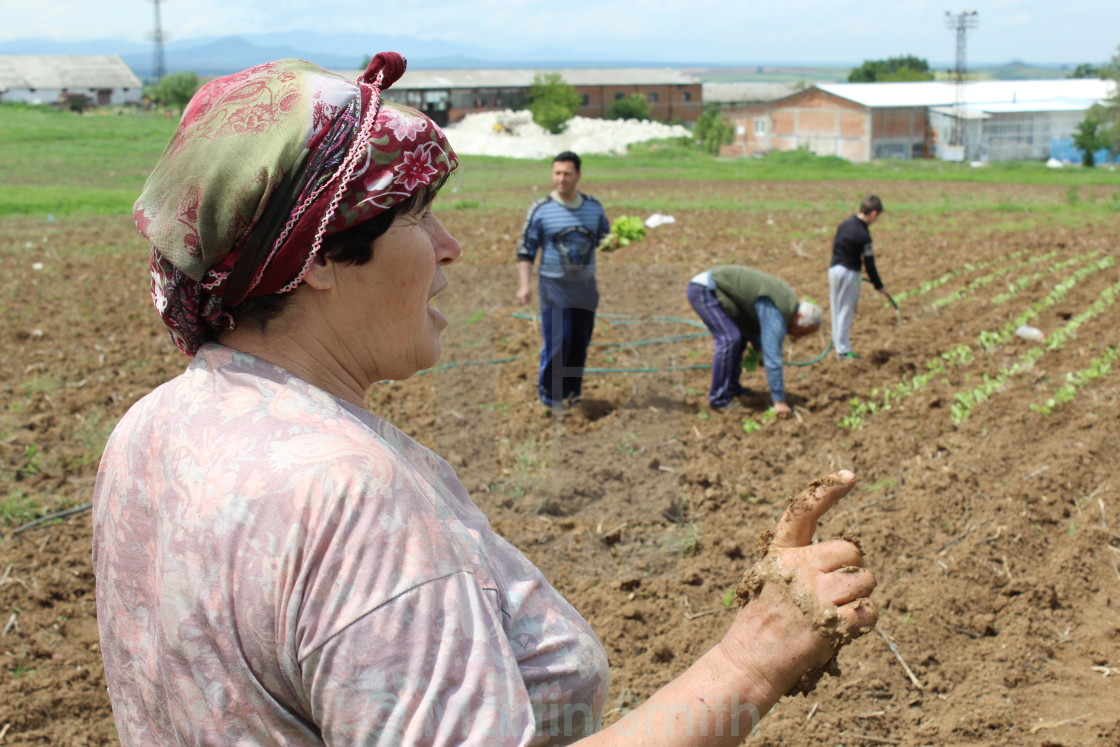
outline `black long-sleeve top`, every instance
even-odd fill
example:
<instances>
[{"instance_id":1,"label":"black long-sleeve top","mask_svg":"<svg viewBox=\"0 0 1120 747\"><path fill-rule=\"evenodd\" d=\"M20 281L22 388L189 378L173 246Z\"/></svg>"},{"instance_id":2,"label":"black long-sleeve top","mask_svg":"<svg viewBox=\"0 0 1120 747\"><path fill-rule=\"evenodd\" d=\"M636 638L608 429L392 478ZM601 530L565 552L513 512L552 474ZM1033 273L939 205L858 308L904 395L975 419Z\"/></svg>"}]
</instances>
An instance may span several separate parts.
<instances>
[{"instance_id":1,"label":"black long-sleeve top","mask_svg":"<svg viewBox=\"0 0 1120 747\"><path fill-rule=\"evenodd\" d=\"M872 238L867 224L855 214L841 223L836 232L830 266L840 265L857 272L861 272L861 265L866 268L867 276L877 291L884 286L878 274L875 263Z\"/></svg>"}]
</instances>

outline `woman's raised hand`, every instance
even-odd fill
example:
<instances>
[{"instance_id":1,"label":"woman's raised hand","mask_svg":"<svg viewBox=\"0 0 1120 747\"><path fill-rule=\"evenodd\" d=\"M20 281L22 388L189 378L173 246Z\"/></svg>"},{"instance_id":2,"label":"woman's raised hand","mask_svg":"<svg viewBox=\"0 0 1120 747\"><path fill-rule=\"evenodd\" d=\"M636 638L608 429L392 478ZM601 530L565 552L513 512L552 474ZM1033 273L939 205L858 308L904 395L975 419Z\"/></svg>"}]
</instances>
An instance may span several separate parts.
<instances>
[{"instance_id":1,"label":"woman's raised hand","mask_svg":"<svg viewBox=\"0 0 1120 747\"><path fill-rule=\"evenodd\" d=\"M731 655L767 681L775 696L811 691L823 672L836 672L835 655L841 646L873 628L878 610L869 597L876 583L872 574L862 567L862 552L853 538L840 538L812 544L820 518L856 485L854 473L842 470L814 483L790 501L775 530L761 534L756 551L758 561L748 572L736 592L742 609L721 644Z\"/></svg>"},{"instance_id":2,"label":"woman's raised hand","mask_svg":"<svg viewBox=\"0 0 1120 747\"><path fill-rule=\"evenodd\" d=\"M861 550L850 538L811 544L821 516L856 485L855 474L842 470L814 483L791 501L775 530L762 533L756 551L759 560L747 573L736 592L742 606L725 636L682 674L621 719L583 743L616 747L681 747L739 745L776 702L784 695L811 691L824 672L836 672L835 654L843 644L869 630L877 620L876 608L868 597L876 584L872 575L861 567Z\"/></svg>"}]
</instances>

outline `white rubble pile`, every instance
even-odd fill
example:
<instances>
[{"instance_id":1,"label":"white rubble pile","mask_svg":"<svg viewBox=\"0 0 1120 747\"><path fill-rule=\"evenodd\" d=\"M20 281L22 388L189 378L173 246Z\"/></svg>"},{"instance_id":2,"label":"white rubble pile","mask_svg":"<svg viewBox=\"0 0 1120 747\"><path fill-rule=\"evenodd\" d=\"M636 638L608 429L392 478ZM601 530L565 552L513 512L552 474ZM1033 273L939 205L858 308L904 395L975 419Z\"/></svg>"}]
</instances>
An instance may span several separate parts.
<instances>
[{"instance_id":1,"label":"white rubble pile","mask_svg":"<svg viewBox=\"0 0 1120 747\"><path fill-rule=\"evenodd\" d=\"M608 155L625 153L627 145L648 140L690 136L690 130L680 125L671 125L645 120L610 120L576 117L571 119L562 133L554 135L533 122L530 111L503 111L467 114L460 122L447 126L444 130L454 150L459 154L497 156L530 159L548 158L568 149L581 155L596 154Z\"/></svg>"}]
</instances>

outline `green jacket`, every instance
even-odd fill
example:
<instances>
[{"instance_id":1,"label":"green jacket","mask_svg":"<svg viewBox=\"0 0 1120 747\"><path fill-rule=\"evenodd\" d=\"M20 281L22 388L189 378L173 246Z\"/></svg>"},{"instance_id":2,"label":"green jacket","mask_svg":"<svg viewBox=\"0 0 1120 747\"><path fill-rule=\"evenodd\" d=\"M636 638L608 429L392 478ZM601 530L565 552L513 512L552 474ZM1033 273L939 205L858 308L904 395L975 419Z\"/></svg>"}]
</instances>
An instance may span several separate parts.
<instances>
[{"instance_id":1,"label":"green jacket","mask_svg":"<svg viewBox=\"0 0 1120 747\"><path fill-rule=\"evenodd\" d=\"M772 301L782 314L787 326L797 311L799 298L789 285L774 276L749 268L735 265L719 265L711 269L711 275L716 287L716 295L721 307L746 336L757 337L760 333L760 325L753 305L757 299L767 297Z\"/></svg>"}]
</instances>

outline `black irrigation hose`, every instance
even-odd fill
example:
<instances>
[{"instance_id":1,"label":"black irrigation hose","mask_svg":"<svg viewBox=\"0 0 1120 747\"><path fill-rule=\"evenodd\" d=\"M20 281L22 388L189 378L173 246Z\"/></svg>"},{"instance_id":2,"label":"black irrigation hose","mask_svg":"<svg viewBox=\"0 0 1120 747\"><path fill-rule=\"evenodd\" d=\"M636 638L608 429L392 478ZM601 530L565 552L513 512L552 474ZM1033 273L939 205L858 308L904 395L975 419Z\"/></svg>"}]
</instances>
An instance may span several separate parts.
<instances>
[{"instance_id":1,"label":"black irrigation hose","mask_svg":"<svg viewBox=\"0 0 1120 747\"><path fill-rule=\"evenodd\" d=\"M683 341L710 336L709 331L648 339L632 342L592 342L593 346L626 348ZM584 373L649 373L670 371L710 369L710 365L685 366L626 368L585 368ZM469 366L508 363L525 356L513 356L504 358L479 361L468 361L445 364L421 371L418 375L444 371L461 366ZM816 363L823 359L833 347L830 340L823 352L809 361L781 361L785 366L805 367ZM694 321L672 317L654 317L651 321L680 323L696 326L703 326ZM513 317L535 321L539 320L539 316L521 312L513 312ZM626 316L619 314L609 315L617 319ZM636 324L643 320L635 320Z\"/></svg>"},{"instance_id":2,"label":"black irrigation hose","mask_svg":"<svg viewBox=\"0 0 1120 747\"><path fill-rule=\"evenodd\" d=\"M93 505L90 503L53 513L24 524L6 533L9 535L14 535L42 524L55 519L59 519L90 510Z\"/></svg>"},{"instance_id":3,"label":"black irrigation hose","mask_svg":"<svg viewBox=\"0 0 1120 747\"><path fill-rule=\"evenodd\" d=\"M789 366L805 367L816 363L823 359L827 354L832 349L833 345L830 339L827 345L821 354L810 360L804 362L782 361L784 365Z\"/></svg>"}]
</instances>

